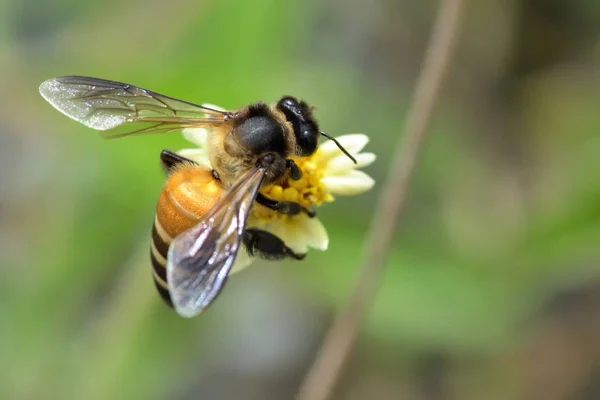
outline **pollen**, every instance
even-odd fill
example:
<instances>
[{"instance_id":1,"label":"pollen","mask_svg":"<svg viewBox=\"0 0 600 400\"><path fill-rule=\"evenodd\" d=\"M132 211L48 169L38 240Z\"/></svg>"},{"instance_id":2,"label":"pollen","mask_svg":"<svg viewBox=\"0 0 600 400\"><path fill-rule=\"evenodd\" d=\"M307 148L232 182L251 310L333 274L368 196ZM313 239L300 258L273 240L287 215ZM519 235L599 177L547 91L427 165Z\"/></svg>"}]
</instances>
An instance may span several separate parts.
<instances>
[{"instance_id":1,"label":"pollen","mask_svg":"<svg viewBox=\"0 0 600 400\"><path fill-rule=\"evenodd\" d=\"M302 172L302 177L298 180L292 180L288 173L281 181L263 188L261 192L264 196L270 199L281 202L286 201L296 202L306 209L311 209L319 207L326 203L333 202L335 199L327 190L325 186L322 182L324 175L322 156L318 149L312 156L306 157L296 157L292 158L295 162ZM256 203L252 210L251 219L259 225L263 225L276 219L280 219L284 221L295 217L285 215Z\"/></svg>"}]
</instances>

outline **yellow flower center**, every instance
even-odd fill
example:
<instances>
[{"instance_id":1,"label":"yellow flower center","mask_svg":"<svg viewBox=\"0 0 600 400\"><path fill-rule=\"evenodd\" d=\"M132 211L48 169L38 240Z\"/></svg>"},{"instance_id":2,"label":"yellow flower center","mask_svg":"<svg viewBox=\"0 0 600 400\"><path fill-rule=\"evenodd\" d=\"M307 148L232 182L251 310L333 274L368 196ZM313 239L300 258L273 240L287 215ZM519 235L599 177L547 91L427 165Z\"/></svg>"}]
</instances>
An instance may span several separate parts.
<instances>
[{"instance_id":1,"label":"yellow flower center","mask_svg":"<svg viewBox=\"0 0 600 400\"><path fill-rule=\"evenodd\" d=\"M333 202L335 199L326 189L322 181L324 174L325 163L318 149L314 154L308 157L293 157L293 159L302 172L302 177L298 180L293 180L288 175L282 180L276 183L263 188L260 192L270 199L278 201L287 201L296 202L306 209L310 209L314 207L320 207L324 203ZM278 218L284 222L296 217L285 215L256 203L252 209L251 218L253 224L264 225Z\"/></svg>"}]
</instances>

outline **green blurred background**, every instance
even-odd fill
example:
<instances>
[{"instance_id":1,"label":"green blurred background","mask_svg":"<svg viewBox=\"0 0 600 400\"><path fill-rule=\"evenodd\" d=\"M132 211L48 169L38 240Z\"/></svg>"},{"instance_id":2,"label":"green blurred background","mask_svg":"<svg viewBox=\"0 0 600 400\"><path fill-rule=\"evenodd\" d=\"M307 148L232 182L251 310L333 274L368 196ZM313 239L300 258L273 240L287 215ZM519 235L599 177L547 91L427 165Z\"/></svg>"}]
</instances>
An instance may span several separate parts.
<instances>
[{"instance_id":1,"label":"green blurred background","mask_svg":"<svg viewBox=\"0 0 600 400\"><path fill-rule=\"evenodd\" d=\"M393 144L399 139L437 2L400 0L279 2L272 0L143 1L5 0L0 3L0 327L0 399L292 399L337 307L344 301L358 275L357 262L375 200L389 165ZM411 193L380 293L334 397L338 399L582 399L600 399L600 77L600 3L593 1L494 0L469 3L455 59ZM378 154L378 161L366 170L379 182L372 192L355 198L340 198L319 213L330 233L330 250L311 253L304 263L259 263L233 278L215 305L195 320L184 320L162 304L153 286L148 257L149 235L156 201L164 180L158 161L159 150L190 147L178 134L104 141L96 133L61 115L41 99L36 88L45 79L70 73L130 82L180 99L235 108L257 100L273 101L289 93L315 103L322 128L335 135L361 131L372 137L367 149Z\"/></svg>"}]
</instances>

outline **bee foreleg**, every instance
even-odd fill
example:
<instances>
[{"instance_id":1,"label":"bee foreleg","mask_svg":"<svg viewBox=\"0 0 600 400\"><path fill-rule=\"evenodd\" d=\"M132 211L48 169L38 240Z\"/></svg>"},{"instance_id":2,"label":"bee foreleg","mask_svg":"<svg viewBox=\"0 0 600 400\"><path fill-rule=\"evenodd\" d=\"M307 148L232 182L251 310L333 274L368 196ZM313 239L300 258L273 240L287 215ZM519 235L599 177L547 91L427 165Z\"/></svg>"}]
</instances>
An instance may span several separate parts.
<instances>
[{"instance_id":1,"label":"bee foreleg","mask_svg":"<svg viewBox=\"0 0 600 400\"><path fill-rule=\"evenodd\" d=\"M287 201L282 202L270 199L259 193L257 196L256 201L260 204L268 208L278 212L282 214L292 216L304 212L311 218L316 216L316 210L310 210L301 206L301 205L295 202Z\"/></svg>"},{"instance_id":2,"label":"bee foreleg","mask_svg":"<svg viewBox=\"0 0 600 400\"><path fill-rule=\"evenodd\" d=\"M305 258L306 254L298 254L285 245L284 241L271 233L266 231L254 228L249 228L244 233L243 240L248 252L251 256L257 256L269 260L275 260L287 258L291 258L297 260L301 260Z\"/></svg>"},{"instance_id":3,"label":"bee foreleg","mask_svg":"<svg viewBox=\"0 0 600 400\"><path fill-rule=\"evenodd\" d=\"M298 180L302 178L302 172L301 170L293 160L287 158L286 163L286 167L291 170L290 171L290 175L291 179L296 180Z\"/></svg>"}]
</instances>

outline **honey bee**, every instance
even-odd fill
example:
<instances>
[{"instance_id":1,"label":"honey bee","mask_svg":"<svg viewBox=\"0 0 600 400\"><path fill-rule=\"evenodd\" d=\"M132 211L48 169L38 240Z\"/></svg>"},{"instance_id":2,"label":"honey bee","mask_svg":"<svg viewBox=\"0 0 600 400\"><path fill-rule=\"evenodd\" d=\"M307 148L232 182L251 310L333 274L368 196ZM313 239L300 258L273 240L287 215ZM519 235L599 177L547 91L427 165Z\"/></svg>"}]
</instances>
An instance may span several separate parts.
<instances>
[{"instance_id":1,"label":"honey bee","mask_svg":"<svg viewBox=\"0 0 600 400\"><path fill-rule=\"evenodd\" d=\"M164 149L161 153L161 162L169 176L158 201L154 224L152 230L152 239L150 255L153 271L154 283L159 293L168 306L174 307L172 296L167 283L168 260L168 254L173 238L195 227L203 215L206 219L211 212L217 212L216 207L227 192L220 180L216 178L216 171L197 165L192 161ZM270 259L280 259L287 258L299 260L303 259L306 255L294 253L282 240L267 231L255 228L247 228L243 230L242 242L250 255ZM231 207L236 210L239 202L246 201L243 206L249 208L251 199L242 189L236 189L239 197L230 200L219 207Z\"/></svg>"},{"instance_id":2,"label":"honey bee","mask_svg":"<svg viewBox=\"0 0 600 400\"><path fill-rule=\"evenodd\" d=\"M298 181L303 173L291 158L309 156L316 152L320 135L333 141L352 161L357 162L335 139L320 129L309 105L290 96L284 96L274 105L258 102L234 111L222 111L176 99L128 84L88 77L66 76L47 80L40 85L40 94L54 107L67 116L95 130L106 131L126 125L136 126L135 130L104 136L110 138L142 134L180 131L186 128L207 128L210 132L207 149L213 170L204 168L174 153L162 151L161 162L170 175L159 199L153 230L151 254L155 283L160 294L183 317L193 317L211 304L223 289L242 244L252 254L267 258L285 258L302 259L303 255L294 253L281 239L266 231L247 228L248 218L254 202L286 215L305 213L311 218L316 214L294 202L272 200L259 193L260 188L275 183L286 177Z\"/></svg>"}]
</instances>

